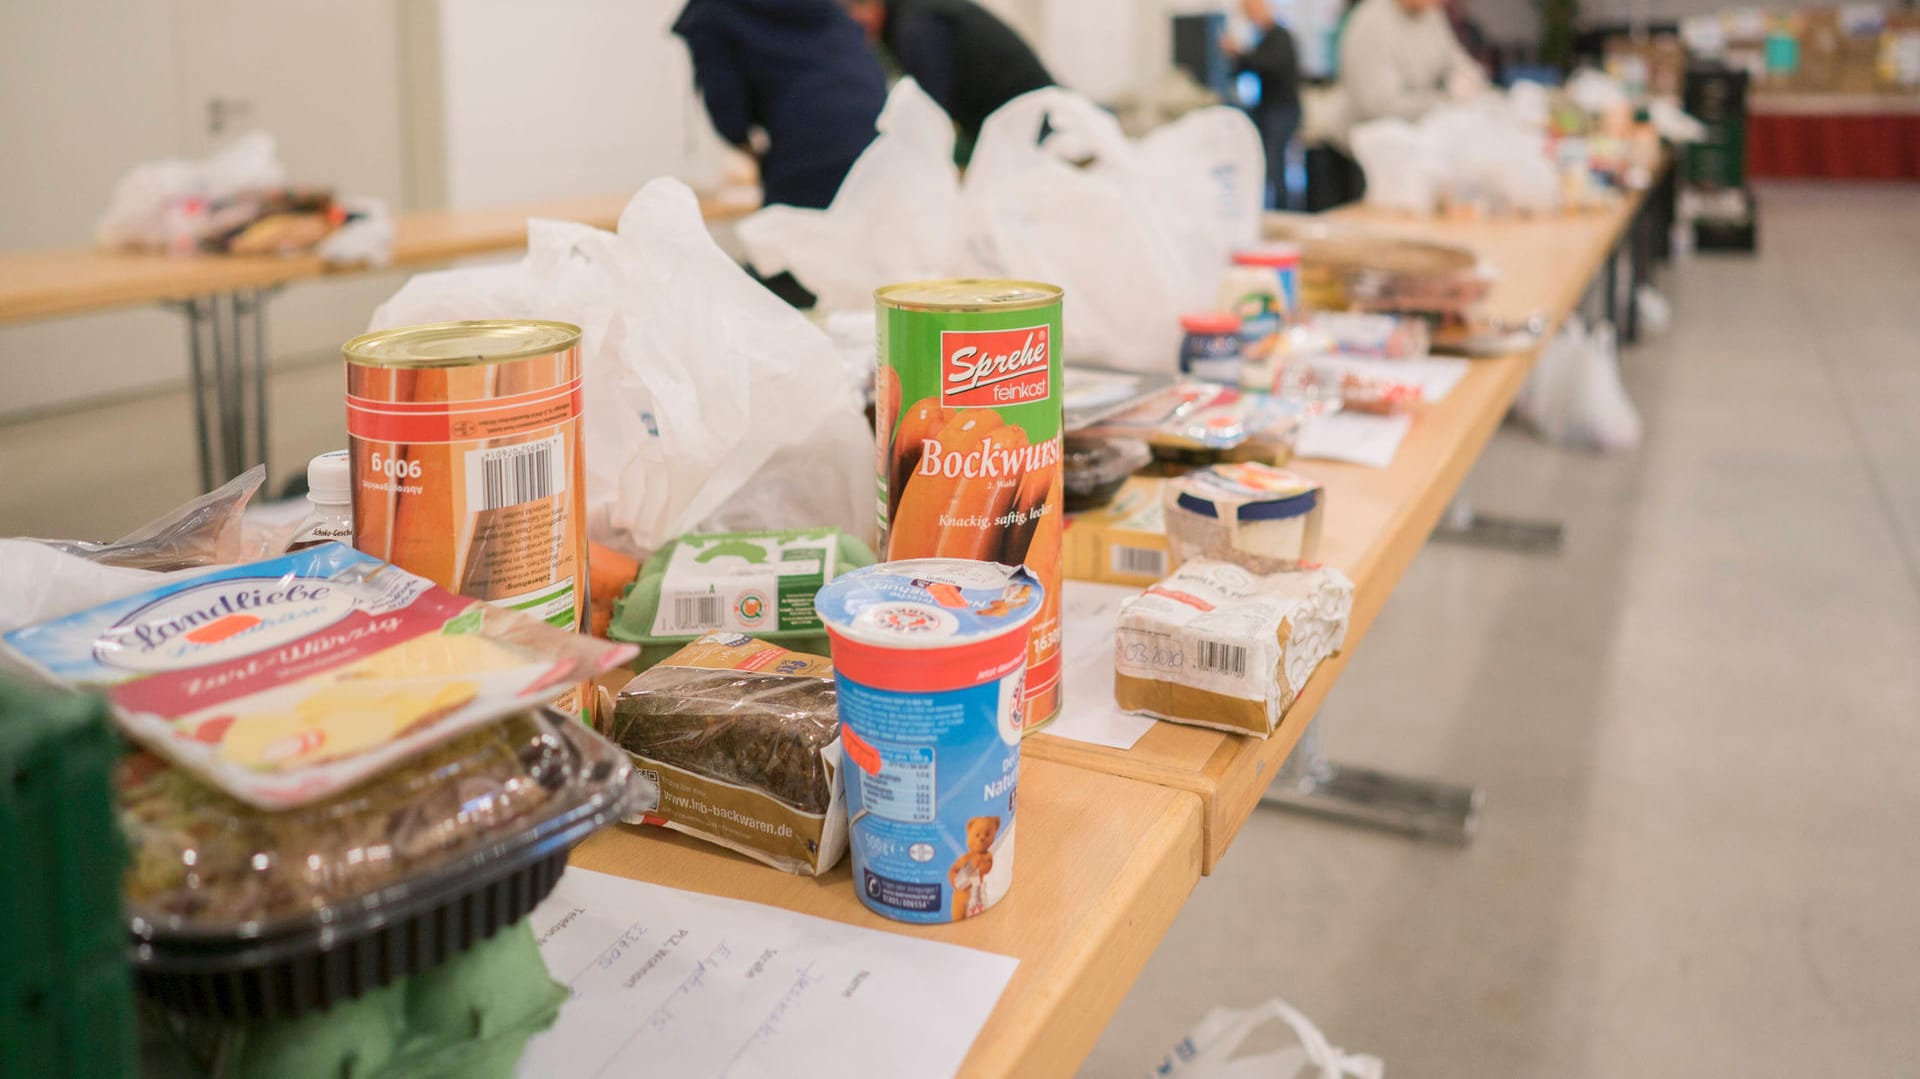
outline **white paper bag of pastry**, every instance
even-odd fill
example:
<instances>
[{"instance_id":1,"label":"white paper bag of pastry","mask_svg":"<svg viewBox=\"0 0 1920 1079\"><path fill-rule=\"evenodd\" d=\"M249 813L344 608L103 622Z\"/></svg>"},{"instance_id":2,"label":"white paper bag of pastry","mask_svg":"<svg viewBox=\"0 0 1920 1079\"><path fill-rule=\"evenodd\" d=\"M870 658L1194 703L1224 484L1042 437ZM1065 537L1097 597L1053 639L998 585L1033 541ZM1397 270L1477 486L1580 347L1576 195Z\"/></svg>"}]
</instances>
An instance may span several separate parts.
<instances>
[{"instance_id":1,"label":"white paper bag of pastry","mask_svg":"<svg viewBox=\"0 0 1920 1079\"><path fill-rule=\"evenodd\" d=\"M1266 737L1274 730L1318 664L1342 646L1352 608L1354 584L1339 571L1325 568L1260 575L1229 563L1202 559L1188 562L1169 577L1121 606L1115 641L1116 698L1120 708L1169 720Z\"/></svg>"}]
</instances>

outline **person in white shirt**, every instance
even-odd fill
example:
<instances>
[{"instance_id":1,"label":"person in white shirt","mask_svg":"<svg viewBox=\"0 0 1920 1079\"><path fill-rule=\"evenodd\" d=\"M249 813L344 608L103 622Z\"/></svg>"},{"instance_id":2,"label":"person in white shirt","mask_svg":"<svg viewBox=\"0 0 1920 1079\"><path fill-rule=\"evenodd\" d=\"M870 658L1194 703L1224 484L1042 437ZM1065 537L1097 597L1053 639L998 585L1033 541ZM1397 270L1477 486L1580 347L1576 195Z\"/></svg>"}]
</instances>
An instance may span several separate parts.
<instances>
[{"instance_id":1,"label":"person in white shirt","mask_svg":"<svg viewBox=\"0 0 1920 1079\"><path fill-rule=\"evenodd\" d=\"M1415 121L1438 103L1472 97L1485 85L1482 69L1461 47L1439 0L1359 0L1340 36L1339 73L1349 125L1384 117Z\"/></svg>"}]
</instances>

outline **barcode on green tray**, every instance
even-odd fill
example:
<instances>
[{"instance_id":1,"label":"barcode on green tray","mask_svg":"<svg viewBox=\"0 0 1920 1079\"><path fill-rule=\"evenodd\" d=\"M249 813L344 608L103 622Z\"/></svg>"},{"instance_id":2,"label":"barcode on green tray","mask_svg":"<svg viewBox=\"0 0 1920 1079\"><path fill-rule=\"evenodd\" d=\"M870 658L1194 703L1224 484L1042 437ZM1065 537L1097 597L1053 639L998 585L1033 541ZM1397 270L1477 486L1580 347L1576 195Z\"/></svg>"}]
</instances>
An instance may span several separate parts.
<instances>
[{"instance_id":1,"label":"barcode on green tray","mask_svg":"<svg viewBox=\"0 0 1920 1079\"><path fill-rule=\"evenodd\" d=\"M1167 551L1157 549L1117 545L1110 549L1110 564L1112 571L1118 573L1148 575L1159 578L1167 575Z\"/></svg>"},{"instance_id":2,"label":"barcode on green tray","mask_svg":"<svg viewBox=\"0 0 1920 1079\"><path fill-rule=\"evenodd\" d=\"M1247 646L1201 639L1198 643L1197 669L1201 671L1215 671L1229 674L1235 677L1242 677L1246 674L1247 658Z\"/></svg>"},{"instance_id":3,"label":"barcode on green tray","mask_svg":"<svg viewBox=\"0 0 1920 1079\"><path fill-rule=\"evenodd\" d=\"M698 633L722 628L725 610L724 596L711 595L672 596L672 624L681 633Z\"/></svg>"}]
</instances>

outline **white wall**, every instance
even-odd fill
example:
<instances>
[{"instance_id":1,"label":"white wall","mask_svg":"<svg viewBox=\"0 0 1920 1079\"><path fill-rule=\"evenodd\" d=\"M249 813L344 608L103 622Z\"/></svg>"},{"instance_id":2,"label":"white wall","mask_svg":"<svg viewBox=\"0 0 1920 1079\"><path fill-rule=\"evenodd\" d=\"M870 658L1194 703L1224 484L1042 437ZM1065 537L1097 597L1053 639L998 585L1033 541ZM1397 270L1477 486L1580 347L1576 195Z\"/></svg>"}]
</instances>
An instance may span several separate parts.
<instances>
[{"instance_id":1,"label":"white wall","mask_svg":"<svg viewBox=\"0 0 1920 1079\"><path fill-rule=\"evenodd\" d=\"M175 153L180 137L167 9L135 0L101 0L91 4L0 3L0 141L7 163L0 171L0 249L84 245L117 175L129 162ZM106 392L179 380L185 372L184 338L173 316L149 309L88 318L0 327L0 414L45 406L70 395Z\"/></svg>"},{"instance_id":2,"label":"white wall","mask_svg":"<svg viewBox=\"0 0 1920 1079\"><path fill-rule=\"evenodd\" d=\"M535 5L519 0L443 0L439 11L448 205L464 207L637 189L651 178L670 174L696 180L714 175L721 146L698 102L685 49L668 30L682 0L556 0Z\"/></svg>"},{"instance_id":3,"label":"white wall","mask_svg":"<svg viewBox=\"0 0 1920 1079\"><path fill-rule=\"evenodd\" d=\"M248 0L175 0L170 4L125 0L77 0L64 3L0 3L0 142L8 165L0 170L0 249L84 248L119 176L138 162L204 153L215 141L206 131L206 99L217 96L252 102L243 125L273 130L292 179L395 200L403 194L395 14L389 0L337 0L321 5L261 5ZM0 416L59 408L90 400L183 384L187 370L184 321L174 314L149 307L0 327ZM268 311L269 351L278 360L323 356L364 327L368 312L396 283L388 277L305 284L277 296Z\"/></svg>"},{"instance_id":4,"label":"white wall","mask_svg":"<svg viewBox=\"0 0 1920 1079\"><path fill-rule=\"evenodd\" d=\"M291 179L386 199L397 208L463 207L634 190L656 175L708 176L719 169L720 147L693 92L685 50L667 29L682 0L406 0L331 0L324 4L261 4L253 0L79 0L51 3L0 1L0 139L8 165L0 171L0 249L83 247L119 176L139 161L207 153L206 101L217 96L251 103L236 129L258 126L275 133ZM187 366L183 319L152 307L0 327L0 418L184 384ZM369 314L405 277L390 274L301 283L276 295L268 309L269 351L277 361L322 359L364 327Z\"/></svg>"}]
</instances>

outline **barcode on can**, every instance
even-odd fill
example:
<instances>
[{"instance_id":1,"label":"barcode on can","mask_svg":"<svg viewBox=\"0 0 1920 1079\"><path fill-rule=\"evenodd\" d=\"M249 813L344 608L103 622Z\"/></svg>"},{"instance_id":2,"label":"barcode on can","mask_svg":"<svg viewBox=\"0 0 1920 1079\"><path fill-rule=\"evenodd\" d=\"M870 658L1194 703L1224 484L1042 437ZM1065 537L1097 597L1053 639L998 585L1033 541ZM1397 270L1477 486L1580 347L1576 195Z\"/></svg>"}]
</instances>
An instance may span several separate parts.
<instances>
[{"instance_id":1,"label":"barcode on can","mask_svg":"<svg viewBox=\"0 0 1920 1079\"><path fill-rule=\"evenodd\" d=\"M1215 671L1229 674L1235 677L1242 677L1246 674L1247 658L1247 646L1201 639L1197 644L1197 669L1201 671Z\"/></svg>"},{"instance_id":2,"label":"barcode on can","mask_svg":"<svg viewBox=\"0 0 1920 1079\"><path fill-rule=\"evenodd\" d=\"M725 601L723 596L711 595L683 595L671 597L671 623L676 633L698 633L722 628L725 614Z\"/></svg>"},{"instance_id":3,"label":"barcode on can","mask_svg":"<svg viewBox=\"0 0 1920 1079\"><path fill-rule=\"evenodd\" d=\"M1167 552L1159 549L1116 545L1110 550L1110 564L1113 572L1126 574L1149 575L1157 579L1167 575Z\"/></svg>"},{"instance_id":4,"label":"barcode on can","mask_svg":"<svg viewBox=\"0 0 1920 1079\"><path fill-rule=\"evenodd\" d=\"M465 455L468 509L492 510L548 498L566 489L567 471L561 436L556 436L519 444L468 451Z\"/></svg>"}]
</instances>

